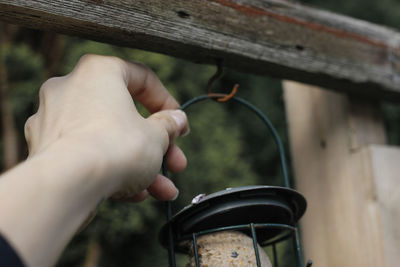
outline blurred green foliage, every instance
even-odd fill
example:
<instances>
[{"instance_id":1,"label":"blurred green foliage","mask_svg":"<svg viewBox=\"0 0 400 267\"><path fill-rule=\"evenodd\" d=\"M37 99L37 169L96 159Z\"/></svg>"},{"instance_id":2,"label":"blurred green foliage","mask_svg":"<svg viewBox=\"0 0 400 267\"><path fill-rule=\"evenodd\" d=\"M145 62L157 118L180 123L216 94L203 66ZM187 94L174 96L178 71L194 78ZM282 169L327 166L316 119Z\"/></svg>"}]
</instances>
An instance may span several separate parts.
<instances>
[{"instance_id":1,"label":"blurred green foliage","mask_svg":"<svg viewBox=\"0 0 400 267\"><path fill-rule=\"evenodd\" d=\"M253 184L281 184L279 160L275 146L265 126L252 114L246 110L231 103L221 104L210 101L192 107L187 111L191 127L191 134L177 141L188 157L188 168L182 173L171 177L180 190L180 197L173 203L176 211L189 203L193 197L200 193L210 193L230 187ZM74 239L57 266L73 266L81 264L84 260L89 240L96 240L102 247L101 266L148 266L150 260L154 266L167 266L166 252L157 243L159 229L165 221L164 204L150 199L140 204L131 204L108 201L101 205L98 214L92 223ZM167 56L124 48L73 38L67 38L61 73L68 73L82 54L91 53L119 56L126 59L143 63L153 69L167 88L181 103L189 99L204 93L207 81L215 71L214 67L194 64ZM234 72L227 69L225 76L213 88L217 91L230 91L235 82L239 82L241 86L239 95L248 99L267 113L282 135L285 136L285 122L279 81ZM148 115L138 102L137 107L143 115Z\"/></svg>"},{"instance_id":2,"label":"blurred green foliage","mask_svg":"<svg viewBox=\"0 0 400 267\"><path fill-rule=\"evenodd\" d=\"M370 0L298 0L300 2L314 6L323 9L357 18L368 21L384 25L395 28L400 28L400 1L396 0L382 0L378 1Z\"/></svg>"},{"instance_id":3,"label":"blurred green foliage","mask_svg":"<svg viewBox=\"0 0 400 267\"><path fill-rule=\"evenodd\" d=\"M176 210L186 206L194 196L200 193L211 193L229 187L257 184L267 184L278 185L282 184L279 159L275 145L265 126L252 114L244 108L230 102L222 104L211 101L191 107L188 112L191 128L191 134L177 141L188 157L188 167L183 173L170 176L180 190L180 197L173 203ZM111 201L106 201L100 206L98 214L88 227L74 238L57 264L58 267L83 266L88 255L88 248L91 241L99 244L101 253L99 266L167 266L167 253L158 243L158 231L165 221L164 204L151 199L139 204L134 204ZM117 56L128 60L141 62L153 69L173 95L182 103L191 98L205 93L206 82L216 69L212 66L200 65L158 54L119 47L71 37L59 36L63 47L62 56L55 74L63 75L71 71L76 62L83 54L90 53ZM46 63L43 55L29 45L25 39L2 48L6 51L5 61L9 74L9 79L12 89L9 98L13 108L22 143L24 120L36 110L38 89L47 76ZM240 84L239 95L257 106L268 116L277 129L287 149L286 125L280 81L226 70L225 76L213 86L214 90L220 92L228 92L236 82ZM369 1L354 0L303 0L303 2L397 28L400 24L400 3L395 0ZM382 109L388 131L389 143L400 145L400 105L382 103ZM281 266L294 266L288 255L293 253L291 245L283 244L279 255ZM145 117L149 114L137 103L138 109ZM182 265L186 259L179 259Z\"/></svg>"}]
</instances>

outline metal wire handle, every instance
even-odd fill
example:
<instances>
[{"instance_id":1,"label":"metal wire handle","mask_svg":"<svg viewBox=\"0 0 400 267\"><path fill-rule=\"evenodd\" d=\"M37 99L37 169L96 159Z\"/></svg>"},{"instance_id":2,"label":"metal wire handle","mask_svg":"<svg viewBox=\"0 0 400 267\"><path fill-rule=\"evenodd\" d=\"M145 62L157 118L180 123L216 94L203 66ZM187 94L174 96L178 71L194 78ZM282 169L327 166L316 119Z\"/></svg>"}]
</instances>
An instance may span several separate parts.
<instances>
[{"instance_id":1,"label":"metal wire handle","mask_svg":"<svg viewBox=\"0 0 400 267\"><path fill-rule=\"evenodd\" d=\"M283 145L281 140L275 128L267 117L256 107L247 101L239 97L234 96L229 99L235 101L243 105L253 112L265 123L272 134L278 149L280 157L282 173L284 180L284 186L290 189L290 183L287 169L285 153ZM202 95L188 101L181 106L180 109L183 110L187 109L190 106L196 103L206 100L211 99L216 99L221 97L217 95Z\"/></svg>"},{"instance_id":2,"label":"metal wire handle","mask_svg":"<svg viewBox=\"0 0 400 267\"><path fill-rule=\"evenodd\" d=\"M278 149L281 163L282 173L284 180L284 186L290 189L290 183L287 169L285 153L283 145L281 140L275 128L267 117L256 107L247 101L239 97L233 96L229 100L235 101L243 105L253 112L265 123L270 132L271 132ZM220 95L210 94L206 95L202 95L194 98L184 103L179 109L184 110L190 106L196 103L207 100L212 99L217 99L221 97ZM176 266L175 258L174 253L174 243L171 224L169 227L169 244L168 248L169 260L170 266ZM172 217L172 208L171 201L167 201L166 205L167 211L167 221L169 222ZM168 177L168 172L166 166L166 161L164 156L162 167L162 172L164 176ZM301 251L299 256L301 259Z\"/></svg>"}]
</instances>

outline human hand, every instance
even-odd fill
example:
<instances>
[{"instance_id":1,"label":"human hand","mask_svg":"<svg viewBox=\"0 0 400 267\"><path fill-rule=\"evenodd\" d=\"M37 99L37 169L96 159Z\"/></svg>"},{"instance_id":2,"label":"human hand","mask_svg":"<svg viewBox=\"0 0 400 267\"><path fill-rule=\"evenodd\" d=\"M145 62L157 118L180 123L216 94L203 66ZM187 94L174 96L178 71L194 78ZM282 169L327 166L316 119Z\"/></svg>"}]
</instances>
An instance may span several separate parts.
<instances>
[{"instance_id":1,"label":"human hand","mask_svg":"<svg viewBox=\"0 0 400 267\"><path fill-rule=\"evenodd\" d=\"M141 64L129 63L117 58L91 55L82 57L72 72L66 76L49 79L40 89L40 105L37 113L28 120L25 127L25 134L29 148L29 157L43 153L52 147L57 146L66 150L59 157L77 157L95 170L97 183L107 188L105 197L113 195L119 198L129 198L134 201L143 200L149 193L159 200L171 200L179 193L171 181L158 173L162 162L163 155L167 152L167 168L177 173L186 167L186 159L182 151L172 143L174 139L188 131L187 119L183 111L175 110L180 106L168 92L153 72ZM153 114L145 119L137 112L132 98L141 103Z\"/></svg>"}]
</instances>

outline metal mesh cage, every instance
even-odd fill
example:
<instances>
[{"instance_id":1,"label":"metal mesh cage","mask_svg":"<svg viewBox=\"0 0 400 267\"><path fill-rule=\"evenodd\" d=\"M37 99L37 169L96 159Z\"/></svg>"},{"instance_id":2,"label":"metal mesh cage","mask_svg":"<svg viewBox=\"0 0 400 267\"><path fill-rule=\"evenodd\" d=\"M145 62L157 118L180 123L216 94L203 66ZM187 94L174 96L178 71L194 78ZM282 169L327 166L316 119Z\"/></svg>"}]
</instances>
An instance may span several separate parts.
<instances>
[{"instance_id":1,"label":"metal mesh cage","mask_svg":"<svg viewBox=\"0 0 400 267\"><path fill-rule=\"evenodd\" d=\"M169 266L176 266L175 257L175 252L181 252L193 255L192 260L189 266L201 266L204 257L212 258L206 265L211 266L221 266L221 259L228 266L235 266L234 262L239 256L237 250L227 249L232 246L232 242L222 242L219 251L211 246L210 240L221 240L230 238L236 242L239 238L241 243L235 246L242 249L250 244L246 237L251 238L252 250L249 254L253 256L254 262L247 260L245 266L268 266L268 262L260 251L259 246L272 246L274 267L278 267L277 251L276 244L292 237L296 256L297 266L302 267L303 263L301 247L297 223L306 210L306 200L301 194L290 188L284 150L282 143L277 132L271 123L261 111L245 100L237 97L231 97L233 101L243 105L256 114L265 124L271 132L279 150L284 183L284 187L259 185L226 189L197 199L173 216L171 210L171 202L167 202L167 222L160 231L160 243L169 249ZM183 110L195 103L218 97L211 95L203 95L187 102L180 108ZM163 164L163 174L168 175L164 164ZM306 265L311 266L311 260ZM206 251L203 256L202 251ZM241 251L240 255L245 255Z\"/></svg>"}]
</instances>

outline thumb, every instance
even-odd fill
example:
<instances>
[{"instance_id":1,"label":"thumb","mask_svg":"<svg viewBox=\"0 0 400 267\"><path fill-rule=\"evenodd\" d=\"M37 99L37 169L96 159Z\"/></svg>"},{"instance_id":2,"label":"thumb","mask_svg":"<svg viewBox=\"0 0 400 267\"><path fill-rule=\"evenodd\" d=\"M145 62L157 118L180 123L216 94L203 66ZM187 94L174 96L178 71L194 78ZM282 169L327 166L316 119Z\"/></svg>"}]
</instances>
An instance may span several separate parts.
<instances>
[{"instance_id":1,"label":"thumb","mask_svg":"<svg viewBox=\"0 0 400 267\"><path fill-rule=\"evenodd\" d=\"M147 119L156 123L164 129L165 129L168 135L170 142L177 137L185 134L189 132L189 128L186 114L181 110L164 110L153 114Z\"/></svg>"}]
</instances>

